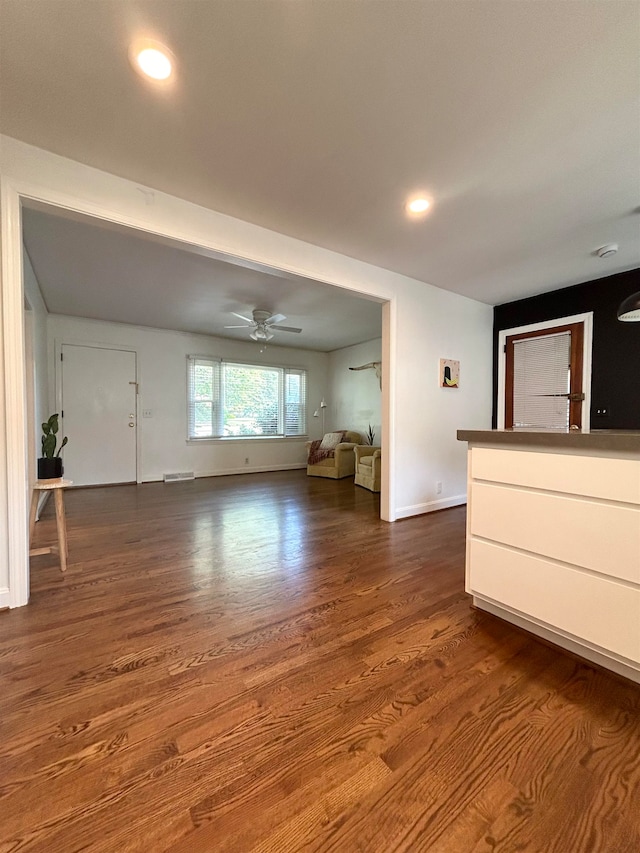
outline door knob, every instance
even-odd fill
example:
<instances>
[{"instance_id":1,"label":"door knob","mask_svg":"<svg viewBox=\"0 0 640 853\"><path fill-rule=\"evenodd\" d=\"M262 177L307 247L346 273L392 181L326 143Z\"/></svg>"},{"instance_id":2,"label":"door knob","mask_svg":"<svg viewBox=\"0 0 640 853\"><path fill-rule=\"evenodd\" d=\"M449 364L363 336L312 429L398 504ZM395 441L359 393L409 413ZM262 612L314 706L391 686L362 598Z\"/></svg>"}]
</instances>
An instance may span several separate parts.
<instances>
[{"instance_id":1,"label":"door knob","mask_svg":"<svg viewBox=\"0 0 640 853\"><path fill-rule=\"evenodd\" d=\"M129 427L133 428L135 426L134 422L130 421L128 425Z\"/></svg>"}]
</instances>

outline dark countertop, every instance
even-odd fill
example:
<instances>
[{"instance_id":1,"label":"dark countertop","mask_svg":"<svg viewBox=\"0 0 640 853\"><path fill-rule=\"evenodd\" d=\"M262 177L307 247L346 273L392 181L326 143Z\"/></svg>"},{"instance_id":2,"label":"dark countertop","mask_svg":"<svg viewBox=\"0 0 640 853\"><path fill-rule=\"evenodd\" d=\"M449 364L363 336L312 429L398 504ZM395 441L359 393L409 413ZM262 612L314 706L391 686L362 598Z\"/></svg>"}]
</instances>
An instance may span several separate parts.
<instances>
[{"instance_id":1,"label":"dark countertop","mask_svg":"<svg viewBox=\"0 0 640 853\"><path fill-rule=\"evenodd\" d=\"M532 446L562 450L564 448L636 453L640 455L640 430L589 430L583 431L573 430L569 431L524 429L506 430L462 430L457 431L458 440L474 443L499 444L509 447Z\"/></svg>"}]
</instances>

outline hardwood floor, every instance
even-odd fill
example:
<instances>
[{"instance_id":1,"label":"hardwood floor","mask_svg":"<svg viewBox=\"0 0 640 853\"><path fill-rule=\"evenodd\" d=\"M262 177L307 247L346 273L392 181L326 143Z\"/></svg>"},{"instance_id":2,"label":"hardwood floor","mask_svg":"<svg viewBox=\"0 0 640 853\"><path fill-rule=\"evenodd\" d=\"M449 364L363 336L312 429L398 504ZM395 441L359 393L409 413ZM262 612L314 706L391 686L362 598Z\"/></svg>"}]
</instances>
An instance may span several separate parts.
<instances>
[{"instance_id":1,"label":"hardwood floor","mask_svg":"<svg viewBox=\"0 0 640 853\"><path fill-rule=\"evenodd\" d=\"M640 848L640 690L542 644L494 618L473 610L463 590L464 507L388 525L377 518L378 497L349 482L307 478L302 471L67 492L69 568L63 577L53 555L32 559L32 604L0 615L0 851L194 853L287 853L291 851L402 853L636 853ZM36 530L40 545L56 537L52 505Z\"/></svg>"}]
</instances>

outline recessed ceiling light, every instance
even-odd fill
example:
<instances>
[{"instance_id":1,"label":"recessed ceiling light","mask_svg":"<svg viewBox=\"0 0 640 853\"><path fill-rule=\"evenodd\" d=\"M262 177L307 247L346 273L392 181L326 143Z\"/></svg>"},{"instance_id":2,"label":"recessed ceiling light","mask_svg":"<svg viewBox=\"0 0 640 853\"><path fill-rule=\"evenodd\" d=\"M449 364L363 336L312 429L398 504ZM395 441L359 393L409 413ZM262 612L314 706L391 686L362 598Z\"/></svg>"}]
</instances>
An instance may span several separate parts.
<instances>
[{"instance_id":1,"label":"recessed ceiling light","mask_svg":"<svg viewBox=\"0 0 640 853\"><path fill-rule=\"evenodd\" d=\"M411 213L417 214L424 213L428 210L432 203L427 199L423 197L411 199L407 204L407 210Z\"/></svg>"},{"instance_id":2,"label":"recessed ceiling light","mask_svg":"<svg viewBox=\"0 0 640 853\"><path fill-rule=\"evenodd\" d=\"M149 39L142 39L132 44L130 50L130 58L135 70L148 78L162 82L166 81L172 76L174 65L174 59L172 54L164 45Z\"/></svg>"},{"instance_id":3,"label":"recessed ceiling light","mask_svg":"<svg viewBox=\"0 0 640 853\"><path fill-rule=\"evenodd\" d=\"M170 76L172 70L172 66L168 57L158 50L151 48L147 48L139 53L137 57L138 65L145 74L153 79L164 80Z\"/></svg>"}]
</instances>

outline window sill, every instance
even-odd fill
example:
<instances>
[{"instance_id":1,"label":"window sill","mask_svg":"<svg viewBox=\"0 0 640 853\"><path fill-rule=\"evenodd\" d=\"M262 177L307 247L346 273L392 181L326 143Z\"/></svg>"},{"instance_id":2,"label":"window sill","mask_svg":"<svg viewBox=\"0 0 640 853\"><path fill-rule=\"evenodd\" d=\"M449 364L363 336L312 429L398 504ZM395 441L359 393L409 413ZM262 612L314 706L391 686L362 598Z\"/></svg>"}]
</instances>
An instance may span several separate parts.
<instances>
[{"instance_id":1,"label":"window sill","mask_svg":"<svg viewBox=\"0 0 640 853\"><path fill-rule=\"evenodd\" d=\"M186 445L191 445L223 443L268 442L266 443L281 442L304 442L309 440L308 434L300 436L292 436L288 437L278 436L236 436L214 437L190 438L186 440Z\"/></svg>"}]
</instances>

